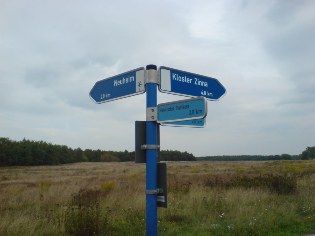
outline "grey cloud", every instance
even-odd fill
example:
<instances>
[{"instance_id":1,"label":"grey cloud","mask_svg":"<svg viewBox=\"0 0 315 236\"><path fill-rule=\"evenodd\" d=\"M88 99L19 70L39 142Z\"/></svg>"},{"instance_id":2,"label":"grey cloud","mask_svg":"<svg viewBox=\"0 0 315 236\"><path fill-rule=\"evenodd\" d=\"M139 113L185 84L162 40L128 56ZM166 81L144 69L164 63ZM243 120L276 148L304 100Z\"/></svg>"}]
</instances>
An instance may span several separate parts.
<instances>
[{"instance_id":1,"label":"grey cloud","mask_svg":"<svg viewBox=\"0 0 315 236\"><path fill-rule=\"evenodd\" d=\"M314 94L315 88L314 77L315 69L315 64L314 60L315 50L313 43L315 40L315 23L311 22L307 22L306 24L300 25L300 24L290 28L290 30L283 30L279 29L279 33L275 35L271 38L265 41L266 48L273 59L273 62L277 64L282 75L295 84L295 91L292 91L291 95L288 100L294 99L301 102L314 102L315 98Z\"/></svg>"},{"instance_id":2,"label":"grey cloud","mask_svg":"<svg viewBox=\"0 0 315 236\"><path fill-rule=\"evenodd\" d=\"M61 1L33 1L23 2L14 0L0 3L0 84L1 130L7 137L41 139L66 145L110 149L133 149L134 120L145 120L145 94L110 103L96 105L89 98L88 93L96 81L151 63L168 66L218 78L227 89L227 94L220 102L210 102L206 128L197 130L163 127L161 135L163 148L186 150L198 155L225 154L273 154L287 151L294 154L301 152L306 145L315 141L311 134L314 129L314 92L314 28L309 9L314 5L307 1L297 3L291 0L288 4L282 2L224 1L217 4L207 1L153 1L149 3L142 1L96 1L89 3L82 1L69 2ZM159 101L180 100L184 97L158 94Z\"/></svg>"},{"instance_id":3,"label":"grey cloud","mask_svg":"<svg viewBox=\"0 0 315 236\"><path fill-rule=\"evenodd\" d=\"M59 72L57 68L50 68L49 69L47 65L45 66L40 66L33 68L35 67L26 70L24 79L26 84L27 83L32 84L36 88L47 88L52 87L53 83L54 85L59 78L60 80L61 72Z\"/></svg>"}]
</instances>

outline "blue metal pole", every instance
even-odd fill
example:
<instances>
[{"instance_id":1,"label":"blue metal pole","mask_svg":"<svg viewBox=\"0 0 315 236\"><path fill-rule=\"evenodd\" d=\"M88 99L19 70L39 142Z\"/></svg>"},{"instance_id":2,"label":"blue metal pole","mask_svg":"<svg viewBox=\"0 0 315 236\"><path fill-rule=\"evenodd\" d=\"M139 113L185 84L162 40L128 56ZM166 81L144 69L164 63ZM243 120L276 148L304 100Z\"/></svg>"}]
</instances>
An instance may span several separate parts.
<instances>
[{"instance_id":1,"label":"blue metal pole","mask_svg":"<svg viewBox=\"0 0 315 236\"><path fill-rule=\"evenodd\" d=\"M147 236L157 236L158 231L157 228L157 194L153 194L151 193L157 190L157 173L158 149L147 149L146 152L146 232ZM157 83L149 80L146 85L146 108L157 108ZM156 121L146 121L146 145L158 145L157 134L158 125ZM157 70L157 67L154 65L149 65L145 68L148 70Z\"/></svg>"}]
</instances>

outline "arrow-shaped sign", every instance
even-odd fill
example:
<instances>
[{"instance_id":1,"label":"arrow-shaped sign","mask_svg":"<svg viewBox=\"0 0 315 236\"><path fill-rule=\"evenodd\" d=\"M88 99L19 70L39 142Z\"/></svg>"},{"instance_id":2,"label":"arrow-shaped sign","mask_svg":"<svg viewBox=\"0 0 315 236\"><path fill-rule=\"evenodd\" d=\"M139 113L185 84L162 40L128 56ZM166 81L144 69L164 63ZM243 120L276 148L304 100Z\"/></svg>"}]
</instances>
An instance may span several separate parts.
<instances>
[{"instance_id":1,"label":"arrow-shaped sign","mask_svg":"<svg viewBox=\"0 0 315 236\"><path fill-rule=\"evenodd\" d=\"M224 95L226 91L223 86L217 79L188 72L178 70L162 66L160 69L160 85L159 90L162 92L180 95L191 96L200 96L204 97L209 100L217 100Z\"/></svg>"},{"instance_id":2,"label":"arrow-shaped sign","mask_svg":"<svg viewBox=\"0 0 315 236\"><path fill-rule=\"evenodd\" d=\"M180 121L193 120L202 119L206 117L207 113L207 103L204 97L200 97L196 98L188 99L178 101L159 104L157 107L157 123L176 122Z\"/></svg>"},{"instance_id":3,"label":"arrow-shaped sign","mask_svg":"<svg viewBox=\"0 0 315 236\"><path fill-rule=\"evenodd\" d=\"M90 96L96 103L100 103L112 101L118 99L140 94L145 92L145 86L144 71L145 71L143 67L137 69L126 72L109 78L96 82L90 92Z\"/></svg>"}]
</instances>

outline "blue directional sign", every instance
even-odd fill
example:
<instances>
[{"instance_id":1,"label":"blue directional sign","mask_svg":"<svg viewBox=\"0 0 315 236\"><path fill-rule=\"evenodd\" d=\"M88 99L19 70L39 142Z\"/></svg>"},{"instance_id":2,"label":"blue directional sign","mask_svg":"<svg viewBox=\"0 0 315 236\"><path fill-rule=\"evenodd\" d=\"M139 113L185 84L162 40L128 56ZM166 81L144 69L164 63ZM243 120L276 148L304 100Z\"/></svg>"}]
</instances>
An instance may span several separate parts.
<instances>
[{"instance_id":1,"label":"blue directional sign","mask_svg":"<svg viewBox=\"0 0 315 236\"><path fill-rule=\"evenodd\" d=\"M157 123L173 122L190 120L203 119L207 114L207 103L204 97L197 97L199 98L195 98L178 101L159 104L157 107Z\"/></svg>"},{"instance_id":2,"label":"blue directional sign","mask_svg":"<svg viewBox=\"0 0 315 236\"><path fill-rule=\"evenodd\" d=\"M160 69L160 85L159 90L162 92L180 95L191 96L200 96L204 97L209 100L217 100L224 95L226 91L224 87L217 79L187 72L182 71L162 66Z\"/></svg>"},{"instance_id":3,"label":"blue directional sign","mask_svg":"<svg viewBox=\"0 0 315 236\"><path fill-rule=\"evenodd\" d=\"M205 127L206 121L206 120L204 117L203 119L189 120L173 122L168 122L160 124L162 125L178 127L188 127L197 128L201 128Z\"/></svg>"},{"instance_id":4,"label":"blue directional sign","mask_svg":"<svg viewBox=\"0 0 315 236\"><path fill-rule=\"evenodd\" d=\"M112 101L118 99L140 94L145 92L145 80L144 71L145 71L143 67L137 69L126 72L109 78L96 82L90 92L90 96L96 103L100 103Z\"/></svg>"}]
</instances>

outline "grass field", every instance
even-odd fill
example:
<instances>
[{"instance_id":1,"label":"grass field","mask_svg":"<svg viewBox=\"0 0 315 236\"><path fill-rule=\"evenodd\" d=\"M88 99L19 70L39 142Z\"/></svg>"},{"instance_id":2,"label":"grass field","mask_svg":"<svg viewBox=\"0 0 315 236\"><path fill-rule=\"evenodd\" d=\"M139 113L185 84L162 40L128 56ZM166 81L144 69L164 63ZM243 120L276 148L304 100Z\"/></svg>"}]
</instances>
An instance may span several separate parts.
<instances>
[{"instance_id":1,"label":"grass field","mask_svg":"<svg viewBox=\"0 0 315 236\"><path fill-rule=\"evenodd\" d=\"M168 208L159 208L159 235L300 235L315 233L315 161L277 161L273 162L173 162L167 163L168 171ZM21 167L0 168L0 235L145 235L145 165L130 163L79 163L59 166Z\"/></svg>"}]
</instances>

